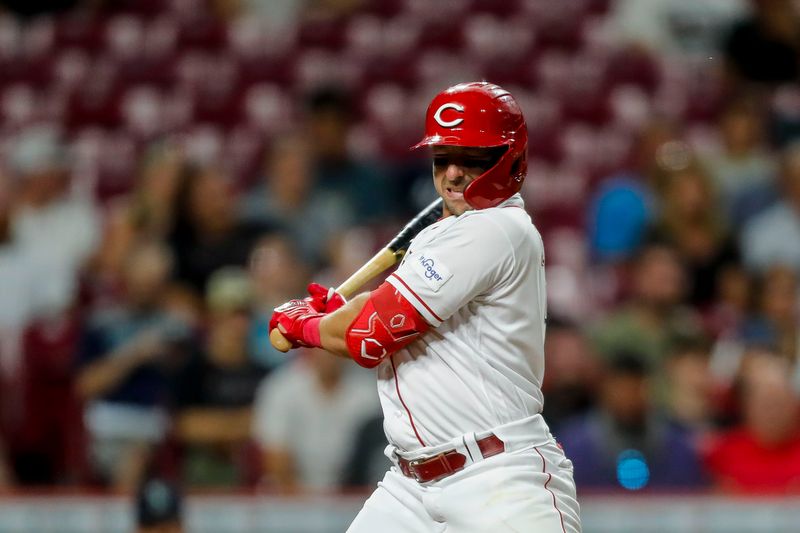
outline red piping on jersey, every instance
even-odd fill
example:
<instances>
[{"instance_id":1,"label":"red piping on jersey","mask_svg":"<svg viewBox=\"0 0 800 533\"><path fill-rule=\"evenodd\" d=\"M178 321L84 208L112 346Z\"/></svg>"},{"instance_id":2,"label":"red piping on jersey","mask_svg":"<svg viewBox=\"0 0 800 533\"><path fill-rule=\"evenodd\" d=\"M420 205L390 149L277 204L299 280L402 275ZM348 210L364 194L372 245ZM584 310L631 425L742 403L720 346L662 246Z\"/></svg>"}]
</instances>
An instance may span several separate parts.
<instances>
[{"instance_id":1,"label":"red piping on jersey","mask_svg":"<svg viewBox=\"0 0 800 533\"><path fill-rule=\"evenodd\" d=\"M395 363L393 358L395 354L391 354L390 358L393 370L397 393L401 403L406 411L413 431L415 435L421 446L425 447L426 446L422 440L416 428L411 414L400 393L399 386L399 378L396 369Z\"/></svg>"},{"instance_id":2,"label":"red piping on jersey","mask_svg":"<svg viewBox=\"0 0 800 533\"><path fill-rule=\"evenodd\" d=\"M566 533L564 524L563 515L557 505L556 501L556 497L552 490L548 489L548 485L552 478L552 474L546 472L546 463L545 459L541 453L538 449L538 447L533 447L542 460L542 472L547 474L548 478L544 485L545 490L551 493L552 498L553 502L553 506L559 515L561 524L562 532Z\"/></svg>"},{"instance_id":3,"label":"red piping on jersey","mask_svg":"<svg viewBox=\"0 0 800 533\"><path fill-rule=\"evenodd\" d=\"M444 322L424 301L420 296L416 294L416 292L411 289L406 282L395 273L392 273L391 276L396 278L412 295L416 297L421 304L430 312L432 316L440 322Z\"/></svg>"}]
</instances>

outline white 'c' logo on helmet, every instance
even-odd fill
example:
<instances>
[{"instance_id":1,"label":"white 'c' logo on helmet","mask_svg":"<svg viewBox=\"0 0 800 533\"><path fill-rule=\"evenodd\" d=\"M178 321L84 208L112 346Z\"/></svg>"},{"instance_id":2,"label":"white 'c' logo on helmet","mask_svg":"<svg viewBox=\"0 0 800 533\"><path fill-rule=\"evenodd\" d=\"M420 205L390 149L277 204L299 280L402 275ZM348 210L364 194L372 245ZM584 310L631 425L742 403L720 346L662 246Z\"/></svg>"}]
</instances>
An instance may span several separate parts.
<instances>
[{"instance_id":1,"label":"white 'c' logo on helmet","mask_svg":"<svg viewBox=\"0 0 800 533\"><path fill-rule=\"evenodd\" d=\"M441 106L437 110L433 117L436 122L443 127L451 128L456 126L463 122L463 117L461 117L448 121L443 120L441 116L442 112L447 109L452 109L460 113L464 113L464 107L460 105L453 103L446 103Z\"/></svg>"}]
</instances>

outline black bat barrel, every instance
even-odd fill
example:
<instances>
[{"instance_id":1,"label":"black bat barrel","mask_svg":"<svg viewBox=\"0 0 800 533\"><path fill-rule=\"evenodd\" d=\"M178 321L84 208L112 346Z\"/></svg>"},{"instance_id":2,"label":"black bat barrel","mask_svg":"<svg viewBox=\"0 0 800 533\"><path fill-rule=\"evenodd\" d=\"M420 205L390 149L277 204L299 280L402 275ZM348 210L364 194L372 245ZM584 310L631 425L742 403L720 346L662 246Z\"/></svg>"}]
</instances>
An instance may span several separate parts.
<instances>
[{"instance_id":1,"label":"black bat barrel","mask_svg":"<svg viewBox=\"0 0 800 533\"><path fill-rule=\"evenodd\" d=\"M412 239L423 229L438 220L442 215L442 198L437 198L409 222L404 227L391 241L386 247L394 252L403 251L407 249Z\"/></svg>"}]
</instances>

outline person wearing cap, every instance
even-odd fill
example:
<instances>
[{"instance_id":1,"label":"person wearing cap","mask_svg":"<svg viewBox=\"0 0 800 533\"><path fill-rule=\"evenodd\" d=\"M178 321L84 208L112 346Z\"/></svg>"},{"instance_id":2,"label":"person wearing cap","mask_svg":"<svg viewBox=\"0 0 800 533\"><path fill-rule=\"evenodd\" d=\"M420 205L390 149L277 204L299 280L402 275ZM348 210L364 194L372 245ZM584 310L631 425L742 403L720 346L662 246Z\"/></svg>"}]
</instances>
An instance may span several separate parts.
<instances>
[{"instance_id":1,"label":"person wearing cap","mask_svg":"<svg viewBox=\"0 0 800 533\"><path fill-rule=\"evenodd\" d=\"M217 270L210 277L207 285L206 304L208 311L208 333L204 341L190 357L188 362L179 372L175 388L175 428L178 438L185 447L182 467L185 484L193 486L236 486L253 481L257 473L239 468L240 458L246 453L251 430L253 404L256 392L265 372L249 349L248 336L251 318L252 288L248 273L243 268L230 266Z\"/></svg>"}]
</instances>

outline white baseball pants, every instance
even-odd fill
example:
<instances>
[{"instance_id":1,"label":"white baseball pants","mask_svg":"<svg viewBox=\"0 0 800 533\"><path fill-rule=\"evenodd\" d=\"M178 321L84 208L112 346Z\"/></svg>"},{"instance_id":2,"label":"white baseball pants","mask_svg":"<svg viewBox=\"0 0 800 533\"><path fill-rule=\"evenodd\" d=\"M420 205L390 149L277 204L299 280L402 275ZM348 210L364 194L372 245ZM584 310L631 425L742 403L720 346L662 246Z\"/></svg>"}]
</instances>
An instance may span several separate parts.
<instances>
[{"instance_id":1,"label":"white baseball pants","mask_svg":"<svg viewBox=\"0 0 800 533\"><path fill-rule=\"evenodd\" d=\"M490 533L501 532L559 533L580 533L581 527L572 464L553 440L543 444L501 453L469 465L462 470L438 481L421 483L405 476L395 467L390 470L367 501L349 528L348 533Z\"/></svg>"}]
</instances>

